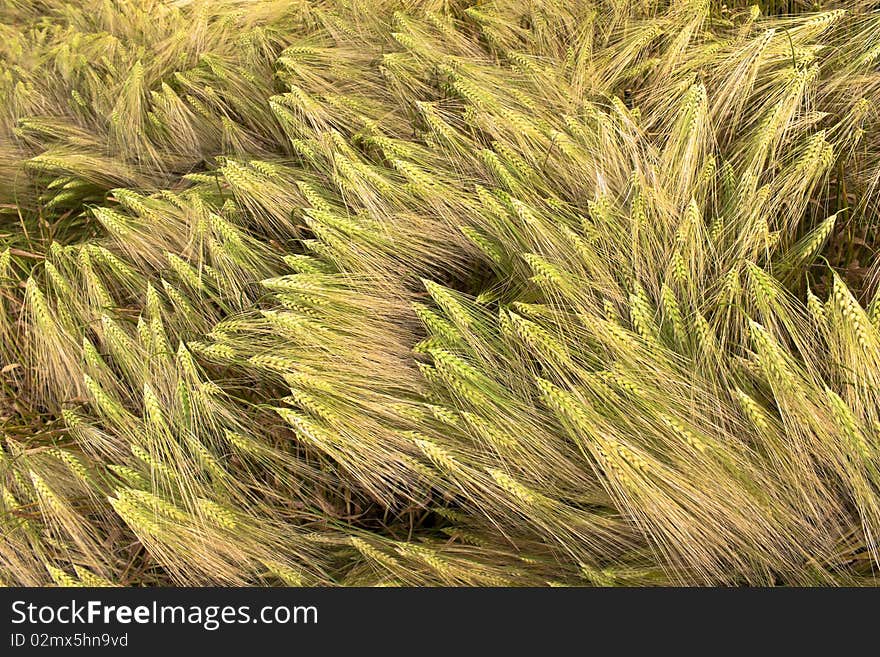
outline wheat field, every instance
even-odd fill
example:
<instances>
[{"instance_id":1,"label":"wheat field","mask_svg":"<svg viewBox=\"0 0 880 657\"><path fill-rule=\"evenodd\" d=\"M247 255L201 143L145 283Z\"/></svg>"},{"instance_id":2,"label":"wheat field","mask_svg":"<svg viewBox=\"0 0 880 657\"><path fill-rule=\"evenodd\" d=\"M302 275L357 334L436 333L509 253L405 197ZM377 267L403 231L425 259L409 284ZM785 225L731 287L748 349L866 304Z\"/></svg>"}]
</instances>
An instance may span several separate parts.
<instances>
[{"instance_id":1,"label":"wheat field","mask_svg":"<svg viewBox=\"0 0 880 657\"><path fill-rule=\"evenodd\" d=\"M0 582L9 586L670 586L858 586L880 584L880 259L880 7L876 2L589 0L0 0Z\"/></svg>"}]
</instances>

